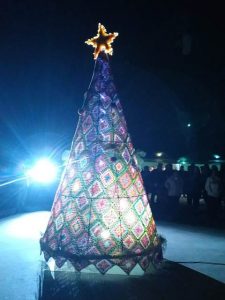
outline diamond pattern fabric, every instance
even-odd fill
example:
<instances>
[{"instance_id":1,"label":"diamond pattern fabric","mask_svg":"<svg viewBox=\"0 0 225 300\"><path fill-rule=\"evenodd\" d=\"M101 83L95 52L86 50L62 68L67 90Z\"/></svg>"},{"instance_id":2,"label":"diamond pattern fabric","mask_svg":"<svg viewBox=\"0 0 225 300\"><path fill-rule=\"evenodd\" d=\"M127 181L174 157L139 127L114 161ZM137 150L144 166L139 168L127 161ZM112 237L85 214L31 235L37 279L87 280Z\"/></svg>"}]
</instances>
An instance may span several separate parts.
<instances>
[{"instance_id":1,"label":"diamond pattern fabric","mask_svg":"<svg viewBox=\"0 0 225 300\"><path fill-rule=\"evenodd\" d=\"M99 272L104 274L111 268L116 265L129 274L138 263L143 270L147 269L150 263L161 256L161 247L155 224L145 191L142 178L136 162L135 153L127 127L122 108L114 83L107 56L100 55L97 59L93 78L86 95L83 107L79 112L79 120L72 144L69 160L61 179L54 201L49 222L45 233L40 241L41 249L44 253L45 259L54 258L58 267L62 266L66 260L70 261L78 272L90 264L95 265Z\"/></svg>"}]
</instances>

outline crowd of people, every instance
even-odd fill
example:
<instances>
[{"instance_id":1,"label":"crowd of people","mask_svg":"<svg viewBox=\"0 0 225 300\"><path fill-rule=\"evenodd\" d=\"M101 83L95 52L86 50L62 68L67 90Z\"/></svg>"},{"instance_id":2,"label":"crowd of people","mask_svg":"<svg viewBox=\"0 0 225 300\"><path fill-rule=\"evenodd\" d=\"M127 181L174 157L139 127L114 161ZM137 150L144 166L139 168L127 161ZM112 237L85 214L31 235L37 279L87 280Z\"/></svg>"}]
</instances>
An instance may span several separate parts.
<instances>
[{"instance_id":1,"label":"crowd of people","mask_svg":"<svg viewBox=\"0 0 225 300\"><path fill-rule=\"evenodd\" d=\"M150 170L148 166L143 169L142 174L146 190L153 212L160 213L166 213L166 215L172 219L175 219L179 213L180 201L181 197L186 201L188 206L192 211L197 212L200 204L200 199L204 199L203 200L207 209L207 216L209 220L216 220L222 208L222 205L225 199L225 168L223 165L219 171L216 165L211 167L211 168L206 164L200 168L194 164L190 165L186 171L182 165L179 170L174 170L172 164L167 164L164 168L162 163L159 163L156 169Z\"/></svg>"}]
</instances>

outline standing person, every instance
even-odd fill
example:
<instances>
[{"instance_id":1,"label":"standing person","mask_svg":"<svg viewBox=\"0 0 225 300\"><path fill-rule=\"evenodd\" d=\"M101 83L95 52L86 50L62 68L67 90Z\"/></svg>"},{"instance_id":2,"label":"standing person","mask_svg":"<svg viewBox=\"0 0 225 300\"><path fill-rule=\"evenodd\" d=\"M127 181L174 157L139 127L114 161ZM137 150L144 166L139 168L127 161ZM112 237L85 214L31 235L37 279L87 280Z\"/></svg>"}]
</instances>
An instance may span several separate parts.
<instances>
[{"instance_id":1,"label":"standing person","mask_svg":"<svg viewBox=\"0 0 225 300\"><path fill-rule=\"evenodd\" d=\"M207 200L207 194L205 188L206 181L209 176L210 176L211 172L211 171L208 164L203 164L205 165L201 167L201 183L202 195L205 202L206 204Z\"/></svg>"},{"instance_id":2,"label":"standing person","mask_svg":"<svg viewBox=\"0 0 225 300\"><path fill-rule=\"evenodd\" d=\"M164 172L164 179L166 182L167 178L169 178L173 173L173 168L172 164L166 164Z\"/></svg>"},{"instance_id":3,"label":"standing person","mask_svg":"<svg viewBox=\"0 0 225 300\"><path fill-rule=\"evenodd\" d=\"M201 175L199 167L195 166L193 174L193 207L195 211L199 208L199 204L201 196L202 189L201 182Z\"/></svg>"},{"instance_id":4,"label":"standing person","mask_svg":"<svg viewBox=\"0 0 225 300\"><path fill-rule=\"evenodd\" d=\"M190 208L192 205L192 201L193 185L193 172L195 165L193 164L188 166L187 174L185 182L185 192L187 195L187 202Z\"/></svg>"},{"instance_id":5,"label":"standing person","mask_svg":"<svg viewBox=\"0 0 225 300\"><path fill-rule=\"evenodd\" d=\"M222 212L224 222L225 224L225 164L222 164L221 167L220 171L221 185L222 186L221 190L221 194L220 201Z\"/></svg>"},{"instance_id":6,"label":"standing person","mask_svg":"<svg viewBox=\"0 0 225 300\"><path fill-rule=\"evenodd\" d=\"M158 205L160 201L160 197L162 193L164 182L163 164L162 163L158 163L158 165L156 169L155 169L151 172L152 188L151 203L153 204L157 203Z\"/></svg>"},{"instance_id":7,"label":"standing person","mask_svg":"<svg viewBox=\"0 0 225 300\"><path fill-rule=\"evenodd\" d=\"M167 205L168 211L170 215L172 218L176 217L179 205L179 200L183 191L183 181L179 175L178 171L174 171L172 175L165 181L165 186L167 190Z\"/></svg>"},{"instance_id":8,"label":"standing person","mask_svg":"<svg viewBox=\"0 0 225 300\"><path fill-rule=\"evenodd\" d=\"M180 166L179 173L179 175L183 182L183 196L187 195L186 194L186 189L185 191L186 183L187 171L185 171L184 166Z\"/></svg>"},{"instance_id":9,"label":"standing person","mask_svg":"<svg viewBox=\"0 0 225 300\"><path fill-rule=\"evenodd\" d=\"M165 165L165 170L163 172L163 176L161 184L160 194L159 199L160 197L160 211L164 214L162 215L166 215L167 197L167 190L165 186L165 183L168 178L172 175L174 171L173 169L173 165L170 163L169 163Z\"/></svg>"},{"instance_id":10,"label":"standing person","mask_svg":"<svg viewBox=\"0 0 225 300\"><path fill-rule=\"evenodd\" d=\"M201 194L201 177L199 168L193 164L189 167L188 171L187 182L187 197L188 205L196 211L197 210L199 206L199 202Z\"/></svg>"},{"instance_id":11,"label":"standing person","mask_svg":"<svg viewBox=\"0 0 225 300\"><path fill-rule=\"evenodd\" d=\"M218 212L220 205L220 200L222 188L221 184L221 180L219 176L218 177L218 172L216 169L212 169L212 171L211 176L208 177L206 181L205 188L207 195L207 205L208 213L210 220L216 220L217 216L218 216Z\"/></svg>"},{"instance_id":12,"label":"standing person","mask_svg":"<svg viewBox=\"0 0 225 300\"><path fill-rule=\"evenodd\" d=\"M221 193L221 202L224 202L225 205L225 164L222 164L221 167L220 172L221 184L222 188Z\"/></svg>"},{"instance_id":13,"label":"standing person","mask_svg":"<svg viewBox=\"0 0 225 300\"><path fill-rule=\"evenodd\" d=\"M148 166L145 166L142 171L141 173L144 184L144 185L148 199L150 199L150 196L149 195L151 191L151 174Z\"/></svg>"}]
</instances>

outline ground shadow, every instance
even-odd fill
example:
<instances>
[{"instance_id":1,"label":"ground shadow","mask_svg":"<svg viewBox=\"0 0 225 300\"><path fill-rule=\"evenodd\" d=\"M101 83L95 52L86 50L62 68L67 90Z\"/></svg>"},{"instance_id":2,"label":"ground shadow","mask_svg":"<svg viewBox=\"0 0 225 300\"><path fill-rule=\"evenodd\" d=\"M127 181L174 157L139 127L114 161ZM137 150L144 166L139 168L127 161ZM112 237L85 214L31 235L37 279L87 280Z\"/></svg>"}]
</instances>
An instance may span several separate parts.
<instances>
[{"instance_id":1,"label":"ground shadow","mask_svg":"<svg viewBox=\"0 0 225 300\"><path fill-rule=\"evenodd\" d=\"M75 299L79 300L83 299L98 300L116 300L135 300L139 299L143 300L148 299L154 300L171 299L205 299L203 300L215 299L219 300L225 299L225 285L202 274L180 265L166 260L163 267L152 274L147 274L141 277L136 277L117 275L105 275L61 272L61 271L55 272L55 279L53 279L50 270L43 270L42 275L40 277L39 300L60 299Z\"/></svg>"}]
</instances>

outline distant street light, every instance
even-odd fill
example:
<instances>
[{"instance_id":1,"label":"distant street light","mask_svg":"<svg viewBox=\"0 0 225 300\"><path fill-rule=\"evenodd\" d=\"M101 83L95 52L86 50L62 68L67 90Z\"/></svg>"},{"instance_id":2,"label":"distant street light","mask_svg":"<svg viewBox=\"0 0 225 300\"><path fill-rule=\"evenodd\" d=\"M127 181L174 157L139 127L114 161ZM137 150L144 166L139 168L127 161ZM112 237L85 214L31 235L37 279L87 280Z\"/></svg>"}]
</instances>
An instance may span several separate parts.
<instances>
[{"instance_id":1,"label":"distant street light","mask_svg":"<svg viewBox=\"0 0 225 300\"><path fill-rule=\"evenodd\" d=\"M215 154L212 156L216 159L220 159L220 155L216 154Z\"/></svg>"},{"instance_id":2,"label":"distant street light","mask_svg":"<svg viewBox=\"0 0 225 300\"><path fill-rule=\"evenodd\" d=\"M183 165L187 165L188 163L188 158L184 157L180 157L177 162L179 164Z\"/></svg>"},{"instance_id":3,"label":"distant street light","mask_svg":"<svg viewBox=\"0 0 225 300\"><path fill-rule=\"evenodd\" d=\"M187 126L189 129L191 127L191 123L188 123Z\"/></svg>"},{"instance_id":4,"label":"distant street light","mask_svg":"<svg viewBox=\"0 0 225 300\"><path fill-rule=\"evenodd\" d=\"M156 155L158 157L162 157L163 153L164 152L157 152Z\"/></svg>"}]
</instances>

